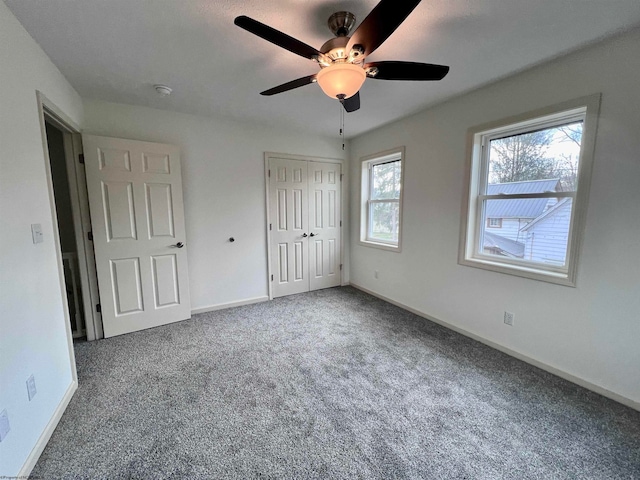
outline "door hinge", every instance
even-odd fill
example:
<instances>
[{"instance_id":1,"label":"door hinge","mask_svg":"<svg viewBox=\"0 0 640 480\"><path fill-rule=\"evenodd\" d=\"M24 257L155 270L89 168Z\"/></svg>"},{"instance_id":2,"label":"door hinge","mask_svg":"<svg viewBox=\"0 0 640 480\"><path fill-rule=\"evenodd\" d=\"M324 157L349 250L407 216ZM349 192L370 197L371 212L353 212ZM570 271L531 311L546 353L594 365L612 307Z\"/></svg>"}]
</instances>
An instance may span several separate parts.
<instances>
[{"instance_id":1,"label":"door hinge","mask_svg":"<svg viewBox=\"0 0 640 480\"><path fill-rule=\"evenodd\" d=\"M340 227L342 227L342 219L340 222Z\"/></svg>"},{"instance_id":2,"label":"door hinge","mask_svg":"<svg viewBox=\"0 0 640 480\"><path fill-rule=\"evenodd\" d=\"M96 311L97 313L101 313L101 304L97 303L99 304L96 304Z\"/></svg>"},{"instance_id":3,"label":"door hinge","mask_svg":"<svg viewBox=\"0 0 640 480\"><path fill-rule=\"evenodd\" d=\"M269 227L270 232L272 229L272 225L270 222Z\"/></svg>"},{"instance_id":4,"label":"door hinge","mask_svg":"<svg viewBox=\"0 0 640 480\"><path fill-rule=\"evenodd\" d=\"M272 176L271 175L271 172L269 168L268 173L268 177Z\"/></svg>"},{"instance_id":5,"label":"door hinge","mask_svg":"<svg viewBox=\"0 0 640 480\"><path fill-rule=\"evenodd\" d=\"M271 276L271 281L275 280L274 279L274 277L272 274Z\"/></svg>"},{"instance_id":6,"label":"door hinge","mask_svg":"<svg viewBox=\"0 0 640 480\"><path fill-rule=\"evenodd\" d=\"M340 181L344 180L343 179L343 175L345 174L340 174Z\"/></svg>"},{"instance_id":7,"label":"door hinge","mask_svg":"<svg viewBox=\"0 0 640 480\"><path fill-rule=\"evenodd\" d=\"M80 154L79 155L79 163L81 164L85 164L85 158L83 153L82 153Z\"/></svg>"},{"instance_id":8,"label":"door hinge","mask_svg":"<svg viewBox=\"0 0 640 480\"><path fill-rule=\"evenodd\" d=\"M343 264L340 264L340 270L344 269L343 268Z\"/></svg>"},{"instance_id":9,"label":"door hinge","mask_svg":"<svg viewBox=\"0 0 640 480\"><path fill-rule=\"evenodd\" d=\"M87 237L89 241L93 241L94 240L92 231L88 231L90 232L87 232Z\"/></svg>"}]
</instances>

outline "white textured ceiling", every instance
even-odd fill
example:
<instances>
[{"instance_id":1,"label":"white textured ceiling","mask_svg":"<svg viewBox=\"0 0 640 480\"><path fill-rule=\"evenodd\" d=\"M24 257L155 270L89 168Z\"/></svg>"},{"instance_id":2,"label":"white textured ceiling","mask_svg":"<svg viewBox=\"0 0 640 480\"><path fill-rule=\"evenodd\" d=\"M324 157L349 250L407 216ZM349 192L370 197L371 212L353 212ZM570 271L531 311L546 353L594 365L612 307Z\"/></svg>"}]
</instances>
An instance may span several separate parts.
<instances>
[{"instance_id":1,"label":"white textured ceiling","mask_svg":"<svg viewBox=\"0 0 640 480\"><path fill-rule=\"evenodd\" d=\"M330 14L343 9L355 13L358 24L378 2L374 0L108 0L4 0L7 5L83 97L160 108L208 116L221 116L337 136L340 104L324 95L316 84L270 97L262 97L259 92L290 80L317 72L318 67L312 62L273 45L233 25L234 17L245 14L318 48L332 36L325 23ZM451 65L451 73L440 82L400 82L367 80L361 91L362 109L346 116L346 136L354 136L471 89L640 24L640 0L423 0L394 34L368 60L403 60ZM171 97L160 98L151 86L163 82L175 89Z\"/></svg>"}]
</instances>

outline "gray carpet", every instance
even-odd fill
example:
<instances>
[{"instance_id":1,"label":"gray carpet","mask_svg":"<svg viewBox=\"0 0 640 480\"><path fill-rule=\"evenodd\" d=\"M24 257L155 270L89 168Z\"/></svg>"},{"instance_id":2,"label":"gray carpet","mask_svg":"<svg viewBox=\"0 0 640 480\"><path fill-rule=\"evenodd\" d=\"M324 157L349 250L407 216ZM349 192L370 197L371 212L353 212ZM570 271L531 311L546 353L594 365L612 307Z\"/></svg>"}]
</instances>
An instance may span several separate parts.
<instances>
[{"instance_id":1,"label":"gray carpet","mask_svg":"<svg viewBox=\"0 0 640 480\"><path fill-rule=\"evenodd\" d=\"M640 413L588 391L352 288L337 288L282 298L271 302L194 316L191 320L115 338L75 346L80 386L32 474L39 478L158 478L393 478L461 479L640 478Z\"/></svg>"}]
</instances>

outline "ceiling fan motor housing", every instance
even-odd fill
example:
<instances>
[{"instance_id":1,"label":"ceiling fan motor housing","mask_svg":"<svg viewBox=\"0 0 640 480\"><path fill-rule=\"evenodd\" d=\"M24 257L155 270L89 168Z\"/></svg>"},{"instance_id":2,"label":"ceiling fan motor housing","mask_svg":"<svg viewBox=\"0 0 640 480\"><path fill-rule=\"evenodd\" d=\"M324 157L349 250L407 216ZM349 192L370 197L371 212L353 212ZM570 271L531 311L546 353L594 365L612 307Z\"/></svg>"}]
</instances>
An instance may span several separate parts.
<instances>
[{"instance_id":1,"label":"ceiling fan motor housing","mask_svg":"<svg viewBox=\"0 0 640 480\"><path fill-rule=\"evenodd\" d=\"M348 52L346 52L346 47L349 41L349 37L345 36L343 37L335 37L331 39L324 43L320 49L320 51L329 57L334 61L345 60L348 58Z\"/></svg>"},{"instance_id":2,"label":"ceiling fan motor housing","mask_svg":"<svg viewBox=\"0 0 640 480\"><path fill-rule=\"evenodd\" d=\"M364 50L360 45L356 45L351 51L347 51L346 47L350 39L349 34L356 21L356 16L349 12L343 11L332 14L328 21L329 27L336 37L329 40L320 48L320 52L324 54L334 62L346 62L356 64L361 64L364 60L363 54ZM322 67L330 66L319 61Z\"/></svg>"}]
</instances>

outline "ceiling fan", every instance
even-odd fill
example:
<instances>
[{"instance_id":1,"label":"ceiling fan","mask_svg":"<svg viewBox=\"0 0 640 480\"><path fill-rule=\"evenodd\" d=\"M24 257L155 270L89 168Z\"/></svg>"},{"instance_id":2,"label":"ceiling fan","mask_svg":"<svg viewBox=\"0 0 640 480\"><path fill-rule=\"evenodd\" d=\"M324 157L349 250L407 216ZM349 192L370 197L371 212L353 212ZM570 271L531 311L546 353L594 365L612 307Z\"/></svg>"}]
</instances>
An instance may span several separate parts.
<instances>
[{"instance_id":1,"label":"ceiling fan","mask_svg":"<svg viewBox=\"0 0 640 480\"><path fill-rule=\"evenodd\" d=\"M365 58L374 52L399 26L421 1L419 0L408 0L400 2L396 0L381 0L354 32L349 35L355 23L355 16L349 12L336 12L328 20L329 27L336 37L329 40L318 50L286 34L246 16L239 16L233 21L236 25L274 44L319 64L322 69L317 73L291 81L262 92L261 95L273 95L317 82L325 94L340 101L348 113L360 109L359 90L367 77L380 80L441 80L450 71L448 66L402 61L386 61L365 63Z\"/></svg>"}]
</instances>

